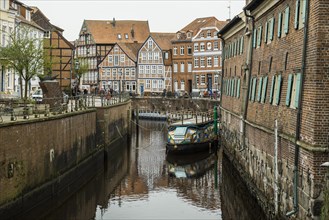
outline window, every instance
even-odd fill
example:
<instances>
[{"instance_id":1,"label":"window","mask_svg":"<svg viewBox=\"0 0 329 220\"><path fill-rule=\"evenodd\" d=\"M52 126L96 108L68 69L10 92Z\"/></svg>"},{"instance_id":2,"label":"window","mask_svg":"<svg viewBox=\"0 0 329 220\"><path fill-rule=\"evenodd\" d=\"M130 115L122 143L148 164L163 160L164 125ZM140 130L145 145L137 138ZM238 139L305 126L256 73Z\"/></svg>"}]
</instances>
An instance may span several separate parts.
<instances>
[{"instance_id":1,"label":"window","mask_svg":"<svg viewBox=\"0 0 329 220\"><path fill-rule=\"evenodd\" d=\"M155 89L157 88L157 80L152 80L152 88Z\"/></svg>"},{"instance_id":2,"label":"window","mask_svg":"<svg viewBox=\"0 0 329 220\"><path fill-rule=\"evenodd\" d=\"M176 55L177 55L177 47L174 47L173 50L173 54Z\"/></svg>"},{"instance_id":3,"label":"window","mask_svg":"<svg viewBox=\"0 0 329 220\"><path fill-rule=\"evenodd\" d=\"M219 63L218 57L219 56L214 56L214 67L218 67L218 63L219 65L218 61Z\"/></svg>"},{"instance_id":4,"label":"window","mask_svg":"<svg viewBox=\"0 0 329 220\"><path fill-rule=\"evenodd\" d=\"M160 65L158 67L158 72L159 74L163 74L163 67L164 66Z\"/></svg>"},{"instance_id":5,"label":"window","mask_svg":"<svg viewBox=\"0 0 329 220\"><path fill-rule=\"evenodd\" d=\"M150 74L150 67L151 66L147 65L145 67L145 72L146 74Z\"/></svg>"},{"instance_id":6,"label":"window","mask_svg":"<svg viewBox=\"0 0 329 220\"><path fill-rule=\"evenodd\" d=\"M125 68L125 75L129 77L130 73L130 69L129 68Z\"/></svg>"},{"instance_id":7,"label":"window","mask_svg":"<svg viewBox=\"0 0 329 220\"><path fill-rule=\"evenodd\" d=\"M180 72L185 72L185 70L184 66L185 66L184 62L181 62L180 67Z\"/></svg>"},{"instance_id":8,"label":"window","mask_svg":"<svg viewBox=\"0 0 329 220\"><path fill-rule=\"evenodd\" d=\"M192 47L191 46L187 46L187 53L188 55L192 55Z\"/></svg>"},{"instance_id":9,"label":"window","mask_svg":"<svg viewBox=\"0 0 329 220\"><path fill-rule=\"evenodd\" d=\"M251 89L252 87L251 92L250 100L254 102L255 100L256 91L257 79L255 76L252 80Z\"/></svg>"},{"instance_id":10,"label":"window","mask_svg":"<svg viewBox=\"0 0 329 220\"><path fill-rule=\"evenodd\" d=\"M148 48L151 49L153 48L153 42L154 41L150 40L148 42Z\"/></svg>"},{"instance_id":11,"label":"window","mask_svg":"<svg viewBox=\"0 0 329 220\"><path fill-rule=\"evenodd\" d=\"M164 88L163 87L163 80L159 80L158 83L159 90L160 89Z\"/></svg>"},{"instance_id":12,"label":"window","mask_svg":"<svg viewBox=\"0 0 329 220\"><path fill-rule=\"evenodd\" d=\"M115 68L113 69L112 70L112 74L113 78L116 78L117 76L117 69Z\"/></svg>"},{"instance_id":13,"label":"window","mask_svg":"<svg viewBox=\"0 0 329 220\"><path fill-rule=\"evenodd\" d=\"M201 85L205 85L205 75L201 75Z\"/></svg>"},{"instance_id":14,"label":"window","mask_svg":"<svg viewBox=\"0 0 329 220\"><path fill-rule=\"evenodd\" d=\"M154 52L154 60L159 60L159 52Z\"/></svg>"},{"instance_id":15,"label":"window","mask_svg":"<svg viewBox=\"0 0 329 220\"><path fill-rule=\"evenodd\" d=\"M156 74L156 69L157 69L155 65L152 65L152 71L151 69L152 73L152 74Z\"/></svg>"},{"instance_id":16,"label":"window","mask_svg":"<svg viewBox=\"0 0 329 220\"><path fill-rule=\"evenodd\" d=\"M122 76L123 74L123 70L124 69L120 68L118 70L118 76Z\"/></svg>"},{"instance_id":17,"label":"window","mask_svg":"<svg viewBox=\"0 0 329 220\"><path fill-rule=\"evenodd\" d=\"M212 65L212 57L207 57L207 67L211 67Z\"/></svg>"},{"instance_id":18,"label":"window","mask_svg":"<svg viewBox=\"0 0 329 220\"><path fill-rule=\"evenodd\" d=\"M129 37L127 33L125 33L125 39L128 39Z\"/></svg>"},{"instance_id":19,"label":"window","mask_svg":"<svg viewBox=\"0 0 329 220\"><path fill-rule=\"evenodd\" d=\"M282 12L279 12L278 17L278 27L277 34L278 38L280 38L282 33L282 22L283 24L282 20L283 14Z\"/></svg>"},{"instance_id":20,"label":"window","mask_svg":"<svg viewBox=\"0 0 329 220\"><path fill-rule=\"evenodd\" d=\"M175 73L178 72L178 64L176 63L174 63L174 71Z\"/></svg>"},{"instance_id":21,"label":"window","mask_svg":"<svg viewBox=\"0 0 329 220\"><path fill-rule=\"evenodd\" d=\"M7 0L3 0L2 2L1 0L1 9L6 10L7 8L6 9L7 4Z\"/></svg>"},{"instance_id":22,"label":"window","mask_svg":"<svg viewBox=\"0 0 329 220\"><path fill-rule=\"evenodd\" d=\"M142 60L146 60L146 56L147 57L145 52L142 52Z\"/></svg>"},{"instance_id":23,"label":"window","mask_svg":"<svg viewBox=\"0 0 329 220\"><path fill-rule=\"evenodd\" d=\"M135 71L136 73L135 68L131 68L131 76L134 77L135 77Z\"/></svg>"},{"instance_id":24,"label":"window","mask_svg":"<svg viewBox=\"0 0 329 220\"><path fill-rule=\"evenodd\" d=\"M144 66L142 64L139 68L139 74L144 74Z\"/></svg>"},{"instance_id":25,"label":"window","mask_svg":"<svg viewBox=\"0 0 329 220\"><path fill-rule=\"evenodd\" d=\"M192 62L188 62L188 72L192 72Z\"/></svg>"},{"instance_id":26,"label":"window","mask_svg":"<svg viewBox=\"0 0 329 220\"><path fill-rule=\"evenodd\" d=\"M201 33L200 37L203 38L204 38L204 33Z\"/></svg>"},{"instance_id":27,"label":"window","mask_svg":"<svg viewBox=\"0 0 329 220\"><path fill-rule=\"evenodd\" d=\"M185 81L183 80L181 80L181 90L185 90Z\"/></svg>"},{"instance_id":28,"label":"window","mask_svg":"<svg viewBox=\"0 0 329 220\"><path fill-rule=\"evenodd\" d=\"M205 67L205 59L206 58L202 57L200 59L200 67Z\"/></svg>"},{"instance_id":29,"label":"window","mask_svg":"<svg viewBox=\"0 0 329 220\"><path fill-rule=\"evenodd\" d=\"M113 61L113 56L111 55L109 55L109 63L112 63Z\"/></svg>"},{"instance_id":30,"label":"window","mask_svg":"<svg viewBox=\"0 0 329 220\"><path fill-rule=\"evenodd\" d=\"M50 38L50 31L45 31L44 34L44 38Z\"/></svg>"},{"instance_id":31,"label":"window","mask_svg":"<svg viewBox=\"0 0 329 220\"><path fill-rule=\"evenodd\" d=\"M120 55L120 62L125 62L125 55Z\"/></svg>"},{"instance_id":32,"label":"window","mask_svg":"<svg viewBox=\"0 0 329 220\"><path fill-rule=\"evenodd\" d=\"M168 52L165 52L165 58L166 60L169 59L169 56Z\"/></svg>"},{"instance_id":33,"label":"window","mask_svg":"<svg viewBox=\"0 0 329 220\"><path fill-rule=\"evenodd\" d=\"M205 49L205 44L204 43L200 43L200 51L204 51Z\"/></svg>"},{"instance_id":34,"label":"window","mask_svg":"<svg viewBox=\"0 0 329 220\"><path fill-rule=\"evenodd\" d=\"M199 75L196 75L196 85L199 85L200 84L199 79Z\"/></svg>"},{"instance_id":35,"label":"window","mask_svg":"<svg viewBox=\"0 0 329 220\"><path fill-rule=\"evenodd\" d=\"M119 57L120 56L116 55L114 57L114 66L118 66L119 64Z\"/></svg>"},{"instance_id":36,"label":"window","mask_svg":"<svg viewBox=\"0 0 329 220\"><path fill-rule=\"evenodd\" d=\"M289 25L290 13L290 9L291 8L287 7L284 12L284 16L283 25L284 32L282 33L282 37L283 37L288 34L289 30Z\"/></svg>"},{"instance_id":37,"label":"window","mask_svg":"<svg viewBox=\"0 0 329 220\"><path fill-rule=\"evenodd\" d=\"M295 74L289 74L288 79L287 91L286 98L286 106L290 107L291 108L298 108L299 97L301 90L300 92L301 78L301 74L299 73Z\"/></svg>"},{"instance_id":38,"label":"window","mask_svg":"<svg viewBox=\"0 0 329 220\"><path fill-rule=\"evenodd\" d=\"M275 25L274 17L270 18L266 23L265 32L265 43L269 43L273 40L274 32L274 23Z\"/></svg>"},{"instance_id":39,"label":"window","mask_svg":"<svg viewBox=\"0 0 329 220\"><path fill-rule=\"evenodd\" d=\"M153 60L153 54L154 53L150 52L148 54L148 60Z\"/></svg>"},{"instance_id":40,"label":"window","mask_svg":"<svg viewBox=\"0 0 329 220\"><path fill-rule=\"evenodd\" d=\"M261 96L261 103L265 103L266 95L267 88L268 76L266 76L263 78L263 82Z\"/></svg>"},{"instance_id":41,"label":"window","mask_svg":"<svg viewBox=\"0 0 329 220\"><path fill-rule=\"evenodd\" d=\"M191 32L188 32L187 35L188 38L191 38L192 36Z\"/></svg>"},{"instance_id":42,"label":"window","mask_svg":"<svg viewBox=\"0 0 329 220\"><path fill-rule=\"evenodd\" d=\"M259 80L257 94L257 101L260 102L261 100L262 91L263 81L263 77L260 77Z\"/></svg>"},{"instance_id":43,"label":"window","mask_svg":"<svg viewBox=\"0 0 329 220\"><path fill-rule=\"evenodd\" d=\"M207 32L207 37L211 37L212 35L211 36L211 31L209 29Z\"/></svg>"},{"instance_id":44,"label":"window","mask_svg":"<svg viewBox=\"0 0 329 220\"><path fill-rule=\"evenodd\" d=\"M262 34L262 26L259 26L258 29L258 34L257 43L257 47L260 47L261 46ZM267 23L266 22L265 31L266 32L267 27ZM267 37L265 32L265 39ZM265 41L266 43L266 40Z\"/></svg>"},{"instance_id":45,"label":"window","mask_svg":"<svg viewBox=\"0 0 329 220\"><path fill-rule=\"evenodd\" d=\"M296 29L300 29L304 27L305 20L306 8L307 1L305 0L296 0L296 3L295 8L296 6L295 15L294 28Z\"/></svg>"},{"instance_id":46,"label":"window","mask_svg":"<svg viewBox=\"0 0 329 220\"><path fill-rule=\"evenodd\" d=\"M196 43L194 45L194 51L198 51L199 49L199 45L200 44Z\"/></svg>"},{"instance_id":47,"label":"window","mask_svg":"<svg viewBox=\"0 0 329 220\"><path fill-rule=\"evenodd\" d=\"M219 49L218 45L218 41L215 41L214 44L214 50L218 50Z\"/></svg>"},{"instance_id":48,"label":"window","mask_svg":"<svg viewBox=\"0 0 329 220\"><path fill-rule=\"evenodd\" d=\"M211 50L212 46L212 44L213 43L209 42L207 44L207 50Z\"/></svg>"},{"instance_id":49,"label":"window","mask_svg":"<svg viewBox=\"0 0 329 220\"><path fill-rule=\"evenodd\" d=\"M122 37L121 34L117 34L117 37L119 40L123 38Z\"/></svg>"},{"instance_id":50,"label":"window","mask_svg":"<svg viewBox=\"0 0 329 220\"><path fill-rule=\"evenodd\" d=\"M254 29L253 32L253 47L256 48L256 45L257 41L256 43L257 37L257 29Z\"/></svg>"},{"instance_id":51,"label":"window","mask_svg":"<svg viewBox=\"0 0 329 220\"><path fill-rule=\"evenodd\" d=\"M184 47L182 45L180 48L180 55L184 55Z\"/></svg>"},{"instance_id":52,"label":"window","mask_svg":"<svg viewBox=\"0 0 329 220\"><path fill-rule=\"evenodd\" d=\"M272 81L270 93L270 100L269 100L272 105L279 105L280 100L281 86L282 80L282 76L280 75L276 75L272 77Z\"/></svg>"},{"instance_id":53,"label":"window","mask_svg":"<svg viewBox=\"0 0 329 220\"><path fill-rule=\"evenodd\" d=\"M146 88L149 89L150 89L150 80L148 78L146 81Z\"/></svg>"},{"instance_id":54,"label":"window","mask_svg":"<svg viewBox=\"0 0 329 220\"><path fill-rule=\"evenodd\" d=\"M199 67L199 60L196 56L196 58L194 58L194 67Z\"/></svg>"}]
</instances>

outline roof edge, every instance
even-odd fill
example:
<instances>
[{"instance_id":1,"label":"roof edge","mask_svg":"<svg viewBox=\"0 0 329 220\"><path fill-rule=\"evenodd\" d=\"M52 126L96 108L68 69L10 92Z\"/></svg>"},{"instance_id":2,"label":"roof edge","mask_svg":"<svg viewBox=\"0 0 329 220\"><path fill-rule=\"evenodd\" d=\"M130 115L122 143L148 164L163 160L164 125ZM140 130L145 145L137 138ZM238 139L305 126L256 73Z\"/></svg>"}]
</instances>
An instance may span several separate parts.
<instances>
[{"instance_id":1,"label":"roof edge","mask_svg":"<svg viewBox=\"0 0 329 220\"><path fill-rule=\"evenodd\" d=\"M243 8L243 10L247 10L252 11L257 8L260 4L264 2L264 0L254 0L252 1Z\"/></svg>"},{"instance_id":2,"label":"roof edge","mask_svg":"<svg viewBox=\"0 0 329 220\"><path fill-rule=\"evenodd\" d=\"M242 20L240 16L236 15L233 19L222 28L217 34L218 35L222 35L224 34L229 30L240 21Z\"/></svg>"}]
</instances>

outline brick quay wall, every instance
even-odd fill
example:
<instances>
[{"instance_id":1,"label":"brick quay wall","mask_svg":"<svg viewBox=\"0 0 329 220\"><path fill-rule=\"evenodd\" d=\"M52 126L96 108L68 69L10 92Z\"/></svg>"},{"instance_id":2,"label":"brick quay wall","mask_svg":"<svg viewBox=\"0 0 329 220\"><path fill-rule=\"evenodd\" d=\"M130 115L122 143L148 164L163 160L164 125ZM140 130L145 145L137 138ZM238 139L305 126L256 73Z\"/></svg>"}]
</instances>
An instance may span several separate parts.
<instances>
[{"instance_id":1,"label":"brick quay wall","mask_svg":"<svg viewBox=\"0 0 329 220\"><path fill-rule=\"evenodd\" d=\"M100 160L103 160L107 150L120 139L127 138L129 126L131 102L127 102L105 107L99 107L76 112L57 115L53 115L43 118L35 118L23 121L0 124L0 138L1 142L0 149L0 218L16 215L12 210L19 212L31 209L31 205L41 204L47 199L54 197L60 192L66 191L70 194L77 190L82 185L95 175L98 167L103 166Z\"/></svg>"}]
</instances>

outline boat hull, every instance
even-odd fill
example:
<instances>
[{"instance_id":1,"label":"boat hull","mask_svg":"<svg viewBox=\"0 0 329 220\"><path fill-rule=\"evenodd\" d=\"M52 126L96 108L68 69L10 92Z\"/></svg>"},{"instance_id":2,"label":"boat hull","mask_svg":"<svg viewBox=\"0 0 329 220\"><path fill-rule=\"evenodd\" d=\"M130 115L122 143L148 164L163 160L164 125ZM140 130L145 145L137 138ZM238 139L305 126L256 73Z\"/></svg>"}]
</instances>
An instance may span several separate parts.
<instances>
[{"instance_id":1,"label":"boat hull","mask_svg":"<svg viewBox=\"0 0 329 220\"><path fill-rule=\"evenodd\" d=\"M193 153L205 151L210 151L217 148L218 146L218 142L217 140L214 140L205 142L197 143L193 143L179 144L175 144L167 143L166 147L166 151L167 153L178 154Z\"/></svg>"}]
</instances>

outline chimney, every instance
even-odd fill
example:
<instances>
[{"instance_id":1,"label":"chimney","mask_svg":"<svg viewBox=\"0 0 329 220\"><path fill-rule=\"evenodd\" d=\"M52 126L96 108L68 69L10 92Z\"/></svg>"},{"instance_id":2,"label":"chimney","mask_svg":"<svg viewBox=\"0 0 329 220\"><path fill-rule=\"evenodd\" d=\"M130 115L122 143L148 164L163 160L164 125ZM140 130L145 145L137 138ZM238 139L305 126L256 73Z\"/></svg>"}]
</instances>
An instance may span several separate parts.
<instances>
[{"instance_id":1,"label":"chimney","mask_svg":"<svg viewBox=\"0 0 329 220\"><path fill-rule=\"evenodd\" d=\"M116 23L114 16L113 19L112 24L114 28Z\"/></svg>"},{"instance_id":2,"label":"chimney","mask_svg":"<svg viewBox=\"0 0 329 220\"><path fill-rule=\"evenodd\" d=\"M131 35L133 39L134 37L134 23L131 28Z\"/></svg>"}]
</instances>

